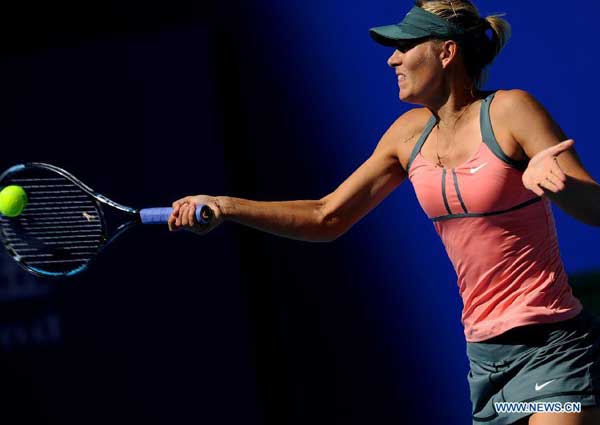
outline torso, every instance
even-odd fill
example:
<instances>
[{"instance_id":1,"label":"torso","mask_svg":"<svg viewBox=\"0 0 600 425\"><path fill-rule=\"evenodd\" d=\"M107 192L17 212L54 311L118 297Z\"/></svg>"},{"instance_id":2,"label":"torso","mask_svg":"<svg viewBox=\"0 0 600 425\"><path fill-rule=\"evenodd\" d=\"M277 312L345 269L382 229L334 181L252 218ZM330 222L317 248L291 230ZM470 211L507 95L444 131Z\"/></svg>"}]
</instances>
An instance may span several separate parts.
<instances>
[{"instance_id":1,"label":"torso","mask_svg":"<svg viewBox=\"0 0 600 425\"><path fill-rule=\"evenodd\" d=\"M435 119L427 109L409 111L402 119L408 136L420 127L422 131L405 143L398 143L398 157L413 186L420 205L432 222L444 245L457 274L459 291L463 302L462 320L468 342L482 341L498 335L514 327L565 320L579 313L581 305L572 293L561 260L551 206L548 199L539 197L524 187L522 181L523 170L527 167L527 160L520 145L511 135L510 111L508 106L509 92L495 92L472 105L472 110L463 115L463 124L454 138L457 143L443 159L443 169L437 165Z\"/></svg>"},{"instance_id":2,"label":"torso","mask_svg":"<svg viewBox=\"0 0 600 425\"><path fill-rule=\"evenodd\" d=\"M480 112L482 99L474 103L461 119L453 138L443 130L439 135L439 142L440 154L444 155L442 162L446 169L454 168L464 163L476 153L482 142L480 126ZM524 160L528 158L515 138L511 134L508 120L504 119L505 113L503 100L506 99L507 91L499 89L496 93L494 101L491 105L490 112L491 119L494 124L494 131L499 144L505 154L515 160ZM414 116L414 136L404 143L399 143L397 152L399 161L405 171L413 149L420 135L431 117L431 112L426 108L419 108L408 112ZM437 164L436 146L438 134L436 127L425 141L420 154L429 162Z\"/></svg>"}]
</instances>

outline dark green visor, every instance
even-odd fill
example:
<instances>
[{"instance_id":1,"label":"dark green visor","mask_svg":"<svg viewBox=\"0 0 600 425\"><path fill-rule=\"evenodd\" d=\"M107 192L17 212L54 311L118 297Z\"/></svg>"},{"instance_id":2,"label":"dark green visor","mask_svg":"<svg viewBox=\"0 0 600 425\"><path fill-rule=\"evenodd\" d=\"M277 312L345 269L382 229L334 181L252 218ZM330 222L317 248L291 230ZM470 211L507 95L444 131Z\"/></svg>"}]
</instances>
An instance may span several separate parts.
<instances>
[{"instance_id":1,"label":"dark green visor","mask_svg":"<svg viewBox=\"0 0 600 425\"><path fill-rule=\"evenodd\" d=\"M424 10L418 6L414 6L400 23L391 25L376 27L369 30L371 36L376 42L385 46L397 46L404 41L408 42L419 39L434 37L442 39L459 39L465 36L465 30L453 24L449 21L439 16Z\"/></svg>"}]
</instances>

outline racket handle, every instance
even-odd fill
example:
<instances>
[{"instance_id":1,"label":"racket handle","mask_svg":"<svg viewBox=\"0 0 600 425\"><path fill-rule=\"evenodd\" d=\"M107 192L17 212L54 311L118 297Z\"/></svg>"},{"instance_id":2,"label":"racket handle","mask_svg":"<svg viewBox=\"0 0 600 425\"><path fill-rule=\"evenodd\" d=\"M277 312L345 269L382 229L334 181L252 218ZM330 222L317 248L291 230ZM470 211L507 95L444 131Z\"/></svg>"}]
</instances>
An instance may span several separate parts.
<instances>
[{"instance_id":1,"label":"racket handle","mask_svg":"<svg viewBox=\"0 0 600 425\"><path fill-rule=\"evenodd\" d=\"M148 208L139 210L140 217L142 224L166 224L173 211L173 208ZM213 216L213 211L206 205L198 205L195 212L196 221L200 224L208 224Z\"/></svg>"}]
</instances>

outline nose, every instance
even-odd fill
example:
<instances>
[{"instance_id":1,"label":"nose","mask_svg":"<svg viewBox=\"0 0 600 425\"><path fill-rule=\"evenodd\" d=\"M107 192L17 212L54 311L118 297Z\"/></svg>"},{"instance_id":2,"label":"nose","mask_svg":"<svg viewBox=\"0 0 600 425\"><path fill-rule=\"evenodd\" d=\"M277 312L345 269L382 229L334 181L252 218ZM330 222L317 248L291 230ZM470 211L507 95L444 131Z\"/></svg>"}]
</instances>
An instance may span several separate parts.
<instances>
[{"instance_id":1,"label":"nose","mask_svg":"<svg viewBox=\"0 0 600 425\"><path fill-rule=\"evenodd\" d=\"M396 49L392 55L388 58L387 62L388 66L392 67L398 66L401 64L402 54L399 50Z\"/></svg>"}]
</instances>

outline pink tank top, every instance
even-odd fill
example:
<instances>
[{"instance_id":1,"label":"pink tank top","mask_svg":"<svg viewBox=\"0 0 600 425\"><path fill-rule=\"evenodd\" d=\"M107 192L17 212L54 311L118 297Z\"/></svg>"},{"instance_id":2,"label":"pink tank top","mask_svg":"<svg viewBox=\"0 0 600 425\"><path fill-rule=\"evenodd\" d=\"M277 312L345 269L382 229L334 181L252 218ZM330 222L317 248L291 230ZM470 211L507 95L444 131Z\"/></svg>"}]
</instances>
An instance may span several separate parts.
<instances>
[{"instance_id":1,"label":"pink tank top","mask_svg":"<svg viewBox=\"0 0 600 425\"><path fill-rule=\"evenodd\" d=\"M433 115L415 146L407 169L419 202L440 236L458 277L458 286L463 302L462 320L467 341L474 342L486 340L517 326L563 321L576 316L583 308L572 292L561 260L550 200L539 197L524 187L520 178L528 162L515 161L503 153L494 135L490 120L489 108L495 92L483 99L480 115L482 140L476 153L465 163L452 169L441 168L428 161L419 152L437 121Z\"/></svg>"}]
</instances>

